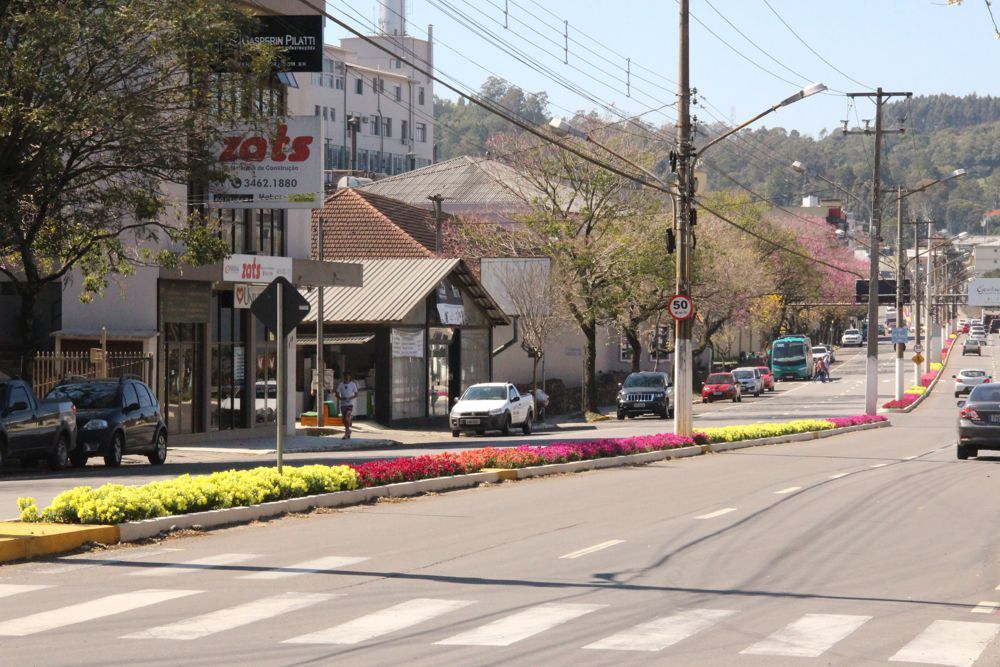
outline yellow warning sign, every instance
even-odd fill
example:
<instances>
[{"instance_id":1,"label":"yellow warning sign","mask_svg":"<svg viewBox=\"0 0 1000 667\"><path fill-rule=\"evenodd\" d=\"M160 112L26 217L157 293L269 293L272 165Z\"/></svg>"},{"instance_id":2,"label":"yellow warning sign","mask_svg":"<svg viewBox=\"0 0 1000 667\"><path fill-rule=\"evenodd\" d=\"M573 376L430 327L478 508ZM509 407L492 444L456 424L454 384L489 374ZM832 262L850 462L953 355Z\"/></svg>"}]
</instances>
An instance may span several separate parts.
<instances>
[{"instance_id":1,"label":"yellow warning sign","mask_svg":"<svg viewBox=\"0 0 1000 667\"><path fill-rule=\"evenodd\" d=\"M920 353L916 354L912 357L912 361L916 364L921 364L924 360L924 358Z\"/></svg>"}]
</instances>

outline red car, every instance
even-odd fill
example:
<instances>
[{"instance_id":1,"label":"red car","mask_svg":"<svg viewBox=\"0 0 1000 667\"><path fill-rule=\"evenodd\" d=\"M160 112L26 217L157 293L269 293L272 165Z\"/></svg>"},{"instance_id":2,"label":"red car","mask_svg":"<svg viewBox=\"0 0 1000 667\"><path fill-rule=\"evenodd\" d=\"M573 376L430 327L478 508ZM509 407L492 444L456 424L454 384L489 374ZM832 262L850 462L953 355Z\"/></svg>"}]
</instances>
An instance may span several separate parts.
<instances>
[{"instance_id":1,"label":"red car","mask_svg":"<svg viewBox=\"0 0 1000 667\"><path fill-rule=\"evenodd\" d=\"M775 384L774 377L769 367L765 366L757 366L762 376L763 388L766 391L775 391Z\"/></svg>"},{"instance_id":2,"label":"red car","mask_svg":"<svg viewBox=\"0 0 1000 667\"><path fill-rule=\"evenodd\" d=\"M704 384L702 390L702 399L703 403L709 403L715 400L731 399L734 402L742 402L740 385L733 374L729 372L713 373L709 375Z\"/></svg>"}]
</instances>

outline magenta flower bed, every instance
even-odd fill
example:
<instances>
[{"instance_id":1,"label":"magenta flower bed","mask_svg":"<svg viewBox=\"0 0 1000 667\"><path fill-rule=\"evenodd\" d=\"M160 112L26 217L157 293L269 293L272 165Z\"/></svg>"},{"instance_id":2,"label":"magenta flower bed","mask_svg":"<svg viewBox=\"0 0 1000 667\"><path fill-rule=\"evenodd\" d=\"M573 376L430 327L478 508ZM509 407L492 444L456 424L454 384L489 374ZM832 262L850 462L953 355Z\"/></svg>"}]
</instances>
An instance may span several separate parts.
<instances>
[{"instance_id":1,"label":"magenta flower bed","mask_svg":"<svg viewBox=\"0 0 1000 667\"><path fill-rule=\"evenodd\" d=\"M921 386L928 387L937 375L939 371L930 371L921 375Z\"/></svg>"},{"instance_id":2,"label":"magenta flower bed","mask_svg":"<svg viewBox=\"0 0 1000 667\"><path fill-rule=\"evenodd\" d=\"M372 461L352 467L357 471L361 486L367 487L446 476L472 473L489 468L518 468L618 456L671 449L707 443L705 433L697 433L692 437L679 436L672 434L643 435L617 439L601 439L584 442L555 443L543 446L524 445L507 448L489 447L456 452ZM827 419L837 428L886 420L881 416L860 415Z\"/></svg>"},{"instance_id":3,"label":"magenta flower bed","mask_svg":"<svg viewBox=\"0 0 1000 667\"><path fill-rule=\"evenodd\" d=\"M920 396L916 394L905 394L901 400L894 400L886 402L882 407L889 409L898 409L907 407L916 401Z\"/></svg>"},{"instance_id":4,"label":"magenta flower bed","mask_svg":"<svg viewBox=\"0 0 1000 667\"><path fill-rule=\"evenodd\" d=\"M840 417L832 417L825 420L833 424L837 428L888 421L883 415L856 415L858 416Z\"/></svg>"}]
</instances>

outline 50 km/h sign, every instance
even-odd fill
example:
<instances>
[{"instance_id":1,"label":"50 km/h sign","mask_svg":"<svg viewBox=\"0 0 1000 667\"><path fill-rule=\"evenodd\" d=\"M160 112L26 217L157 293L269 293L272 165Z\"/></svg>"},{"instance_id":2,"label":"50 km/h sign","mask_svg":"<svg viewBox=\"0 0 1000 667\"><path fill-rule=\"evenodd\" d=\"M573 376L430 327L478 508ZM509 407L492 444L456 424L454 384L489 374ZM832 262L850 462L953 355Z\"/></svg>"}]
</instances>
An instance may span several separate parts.
<instances>
[{"instance_id":1,"label":"50 km/h sign","mask_svg":"<svg viewBox=\"0 0 1000 667\"><path fill-rule=\"evenodd\" d=\"M668 309L671 316L677 320L688 320L694 313L694 305L690 298L684 295L675 295L668 301Z\"/></svg>"}]
</instances>

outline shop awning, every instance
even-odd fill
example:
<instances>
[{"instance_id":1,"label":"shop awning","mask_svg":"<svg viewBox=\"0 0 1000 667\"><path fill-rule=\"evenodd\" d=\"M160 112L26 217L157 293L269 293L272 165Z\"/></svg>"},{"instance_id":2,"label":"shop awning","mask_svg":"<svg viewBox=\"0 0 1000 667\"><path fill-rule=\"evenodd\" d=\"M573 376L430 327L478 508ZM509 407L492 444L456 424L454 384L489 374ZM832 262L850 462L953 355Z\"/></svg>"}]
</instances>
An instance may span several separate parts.
<instances>
[{"instance_id":1,"label":"shop awning","mask_svg":"<svg viewBox=\"0 0 1000 667\"><path fill-rule=\"evenodd\" d=\"M52 336L58 338L83 339L100 339L103 332L109 340L140 340L158 337L160 333L154 329L150 330L140 329L124 329L108 328L105 333L99 326L90 328L62 329L52 332Z\"/></svg>"},{"instance_id":2,"label":"shop awning","mask_svg":"<svg viewBox=\"0 0 1000 667\"><path fill-rule=\"evenodd\" d=\"M358 345L368 343L374 338L374 334L369 334L324 334L324 345ZM300 346L314 346L318 343L315 335L296 336L296 344Z\"/></svg>"}]
</instances>

